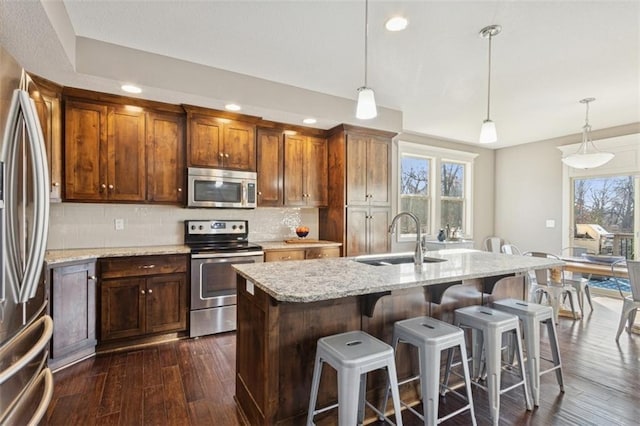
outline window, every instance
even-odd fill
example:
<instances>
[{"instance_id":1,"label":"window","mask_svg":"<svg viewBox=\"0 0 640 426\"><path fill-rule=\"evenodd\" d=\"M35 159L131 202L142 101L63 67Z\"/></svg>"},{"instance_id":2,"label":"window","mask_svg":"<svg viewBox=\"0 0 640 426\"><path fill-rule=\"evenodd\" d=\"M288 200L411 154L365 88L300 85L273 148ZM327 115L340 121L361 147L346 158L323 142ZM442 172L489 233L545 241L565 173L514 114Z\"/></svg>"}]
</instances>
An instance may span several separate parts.
<instances>
[{"instance_id":1,"label":"window","mask_svg":"<svg viewBox=\"0 0 640 426\"><path fill-rule=\"evenodd\" d=\"M399 141L398 146L398 195L398 211L407 211L416 215L420 221L422 233L434 238L440 229L448 225L453 228L460 229L463 236L472 237L471 207L472 181L471 182L473 160L477 154L432 147ZM400 223L400 231L396 233L398 241L407 241L416 239L416 231L414 222L404 218Z\"/></svg>"}]
</instances>

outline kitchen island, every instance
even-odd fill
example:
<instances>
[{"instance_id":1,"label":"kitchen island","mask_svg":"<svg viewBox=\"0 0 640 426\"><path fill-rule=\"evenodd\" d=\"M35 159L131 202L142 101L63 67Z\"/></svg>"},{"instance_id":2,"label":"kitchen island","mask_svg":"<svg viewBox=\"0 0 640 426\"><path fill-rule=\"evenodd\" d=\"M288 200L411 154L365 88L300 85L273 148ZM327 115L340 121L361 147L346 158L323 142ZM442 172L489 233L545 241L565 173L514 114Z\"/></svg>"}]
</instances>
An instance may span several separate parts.
<instances>
[{"instance_id":1,"label":"kitchen island","mask_svg":"<svg viewBox=\"0 0 640 426\"><path fill-rule=\"evenodd\" d=\"M290 262L237 265L238 303L236 345L236 402L249 424L303 424L306 418L317 338L351 330L363 330L389 343L394 321L421 315L428 315L451 322L453 310L461 306L485 303L493 297L524 297L527 291L521 274L531 270L563 265L561 261L552 259L503 255L464 249L426 252L428 260L420 271L411 263L379 266L358 262L367 258L344 258ZM318 399L319 407L336 401L336 373L325 367ZM415 358L407 350L398 352L398 375L407 376L416 369ZM368 394L375 401L384 385L374 373L369 383ZM402 389L403 398L412 398L412 389ZM397 254L396 257L406 257L412 254Z\"/></svg>"}]
</instances>

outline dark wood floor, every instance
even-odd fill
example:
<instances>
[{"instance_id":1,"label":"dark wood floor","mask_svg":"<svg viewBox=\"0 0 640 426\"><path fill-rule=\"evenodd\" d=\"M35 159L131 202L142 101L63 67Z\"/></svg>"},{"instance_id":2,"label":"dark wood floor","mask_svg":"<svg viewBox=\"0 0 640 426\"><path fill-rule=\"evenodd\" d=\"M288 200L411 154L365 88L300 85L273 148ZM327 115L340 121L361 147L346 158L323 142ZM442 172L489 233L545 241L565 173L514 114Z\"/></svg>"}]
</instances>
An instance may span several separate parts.
<instances>
[{"instance_id":1,"label":"dark wood floor","mask_svg":"<svg viewBox=\"0 0 640 426\"><path fill-rule=\"evenodd\" d=\"M227 333L198 339L172 342L123 353L102 355L78 364L55 374L54 396L44 424L57 425L135 425L148 424L171 425L242 425L234 403L235 334ZM615 344L614 336L621 306L620 301L602 297L594 297L594 313L579 321L561 317L558 327L564 367L565 393L560 393L553 374L542 376L540 407L531 412L526 412L519 391L503 395L500 423L506 425L638 425L640 420L640 335L622 334L619 345ZM478 425L490 425L486 408L487 402L485 392L474 390ZM469 416L459 416L444 424L470 424ZM420 424L412 414L403 413L404 424L415 425ZM449 410L453 404L442 400L443 410Z\"/></svg>"}]
</instances>

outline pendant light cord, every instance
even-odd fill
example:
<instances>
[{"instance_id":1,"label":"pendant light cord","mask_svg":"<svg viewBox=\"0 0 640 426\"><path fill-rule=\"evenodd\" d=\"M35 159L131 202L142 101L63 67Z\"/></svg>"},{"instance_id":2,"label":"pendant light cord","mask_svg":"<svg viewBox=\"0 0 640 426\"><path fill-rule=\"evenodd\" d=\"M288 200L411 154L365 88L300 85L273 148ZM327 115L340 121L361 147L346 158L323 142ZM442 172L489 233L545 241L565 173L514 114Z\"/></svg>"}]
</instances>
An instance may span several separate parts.
<instances>
[{"instance_id":1,"label":"pendant light cord","mask_svg":"<svg viewBox=\"0 0 640 426\"><path fill-rule=\"evenodd\" d=\"M491 82L491 65L492 37L493 37L490 33L489 38L488 60L488 86L487 107L487 116L486 120L490 120L490 104Z\"/></svg>"},{"instance_id":2,"label":"pendant light cord","mask_svg":"<svg viewBox=\"0 0 640 426\"><path fill-rule=\"evenodd\" d=\"M364 87L368 87L367 84L367 74L368 52L368 0L365 0L365 24L364 29L365 41L364 64Z\"/></svg>"}]
</instances>

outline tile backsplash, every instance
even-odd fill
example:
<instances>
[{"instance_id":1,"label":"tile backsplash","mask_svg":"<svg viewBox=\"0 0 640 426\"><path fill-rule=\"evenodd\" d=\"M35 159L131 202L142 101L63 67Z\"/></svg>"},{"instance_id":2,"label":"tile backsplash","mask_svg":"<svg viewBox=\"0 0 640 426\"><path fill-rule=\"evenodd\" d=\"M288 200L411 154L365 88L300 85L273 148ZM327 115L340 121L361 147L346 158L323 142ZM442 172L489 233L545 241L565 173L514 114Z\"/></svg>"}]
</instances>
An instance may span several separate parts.
<instances>
[{"instance_id":1,"label":"tile backsplash","mask_svg":"<svg viewBox=\"0 0 640 426\"><path fill-rule=\"evenodd\" d=\"M295 237L295 226L305 225L310 228L309 238L318 238L318 210L314 208L261 208L244 210L240 209L189 209L172 206L109 204L61 203L51 205L48 243L46 248L54 249L121 247L182 244L184 239L184 220L195 219L240 219L249 221L249 240L254 241L278 241ZM115 221L121 218L124 226L122 230L116 230Z\"/></svg>"}]
</instances>

